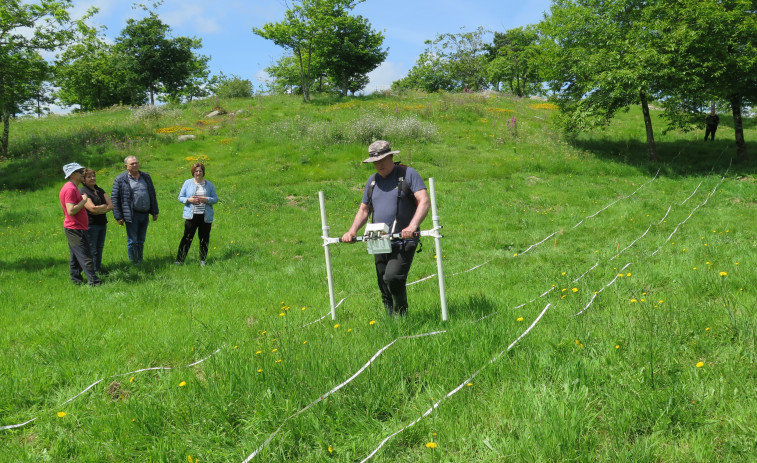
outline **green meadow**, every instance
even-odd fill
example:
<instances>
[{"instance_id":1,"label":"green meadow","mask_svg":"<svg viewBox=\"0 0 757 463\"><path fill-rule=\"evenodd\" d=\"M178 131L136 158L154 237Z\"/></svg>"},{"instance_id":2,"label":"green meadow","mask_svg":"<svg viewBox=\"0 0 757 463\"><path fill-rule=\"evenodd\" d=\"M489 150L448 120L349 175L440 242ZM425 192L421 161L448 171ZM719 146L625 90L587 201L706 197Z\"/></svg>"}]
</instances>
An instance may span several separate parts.
<instances>
[{"instance_id":1,"label":"green meadow","mask_svg":"<svg viewBox=\"0 0 757 463\"><path fill-rule=\"evenodd\" d=\"M757 460L757 320L754 269L757 264L755 162L735 163L732 118L722 114L716 142L703 142L703 131L662 134L663 120L653 113L660 163L648 162L640 108L619 115L608 127L567 140L554 123L555 108L543 102L497 94L410 94L302 101L297 96L260 96L244 100L205 100L152 112L116 108L95 113L13 121L10 134L10 159L0 161L0 427L24 424L0 431L0 461L15 462L356 462L570 462L748 462ZM389 139L402 162L435 179L449 319L442 322L434 241L425 237L409 277L409 316L387 318L376 287L372 258L362 244L330 246L336 298L336 321L330 313L318 195L323 190L331 236L341 236L350 226L372 166L361 163L372 140ZM71 285L58 191L64 183L61 165L75 161L97 170L98 184L108 192L127 155L136 155L158 190L160 215L148 228L144 265L132 268L127 259L125 230L110 217L100 288ZM199 267L197 239L184 266L173 265L183 226L178 193L192 163L201 160L219 195L207 266ZM754 119L746 119L745 134L754 157L757 132ZM422 228L432 228L430 213Z\"/></svg>"}]
</instances>

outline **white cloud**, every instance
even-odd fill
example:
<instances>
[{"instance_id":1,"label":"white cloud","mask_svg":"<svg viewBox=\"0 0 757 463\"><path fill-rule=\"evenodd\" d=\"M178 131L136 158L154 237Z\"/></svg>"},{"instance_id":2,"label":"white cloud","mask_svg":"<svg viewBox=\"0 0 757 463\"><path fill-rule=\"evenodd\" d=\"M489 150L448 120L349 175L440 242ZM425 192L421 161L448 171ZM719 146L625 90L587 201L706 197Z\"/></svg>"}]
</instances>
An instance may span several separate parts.
<instances>
[{"instance_id":1,"label":"white cloud","mask_svg":"<svg viewBox=\"0 0 757 463\"><path fill-rule=\"evenodd\" d=\"M369 83L363 91L367 93L372 93L376 91L386 90L390 88L393 82L402 78L407 74L407 70L402 69L401 67L390 61L385 61L375 70L368 74L369 79Z\"/></svg>"}]
</instances>

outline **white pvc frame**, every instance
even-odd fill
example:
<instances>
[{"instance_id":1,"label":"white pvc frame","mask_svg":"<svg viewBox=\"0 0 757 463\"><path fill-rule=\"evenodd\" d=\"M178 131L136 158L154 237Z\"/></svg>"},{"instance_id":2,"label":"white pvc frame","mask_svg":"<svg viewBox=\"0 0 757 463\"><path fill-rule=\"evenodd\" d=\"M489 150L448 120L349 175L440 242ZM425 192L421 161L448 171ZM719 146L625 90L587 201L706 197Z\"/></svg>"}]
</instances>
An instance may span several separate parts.
<instances>
[{"instance_id":1,"label":"white pvc frame","mask_svg":"<svg viewBox=\"0 0 757 463\"><path fill-rule=\"evenodd\" d=\"M439 285L440 297L442 317L442 321L448 321L448 314L446 300L446 292L444 280L441 241L442 235L438 232L442 228L439 222L439 217L437 209L435 190L435 183L433 178L429 178L429 193L431 205L433 228L430 230L421 231L419 236L430 236L434 237ZM322 237L325 256L331 313L332 320L336 320L336 312L334 290L333 277L329 245L342 242L340 237L329 237L330 228L327 224L324 195L323 191L319 191L319 198L322 228Z\"/></svg>"}]
</instances>

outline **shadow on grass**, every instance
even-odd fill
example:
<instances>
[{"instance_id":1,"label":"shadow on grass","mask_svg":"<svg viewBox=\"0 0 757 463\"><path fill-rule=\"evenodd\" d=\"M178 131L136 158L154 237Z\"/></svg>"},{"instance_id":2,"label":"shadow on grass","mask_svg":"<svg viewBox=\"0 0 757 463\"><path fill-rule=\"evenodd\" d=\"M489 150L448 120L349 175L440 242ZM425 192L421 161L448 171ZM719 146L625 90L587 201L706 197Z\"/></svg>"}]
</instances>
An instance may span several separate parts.
<instances>
[{"instance_id":1,"label":"shadow on grass","mask_svg":"<svg viewBox=\"0 0 757 463\"><path fill-rule=\"evenodd\" d=\"M659 162L653 162L649 160L647 144L641 141L615 141L595 139L591 140L576 140L571 143L577 148L590 152L599 159L636 166L647 171L653 176L659 169L660 175L674 178L679 177L705 175L711 172L715 174L722 174L731 166L730 175L737 175L739 171L751 172L757 164L752 154L752 160L736 162L736 147L733 140L721 139L714 141L692 141L658 142L656 145ZM747 149L751 148L748 142Z\"/></svg>"},{"instance_id":2,"label":"shadow on grass","mask_svg":"<svg viewBox=\"0 0 757 463\"><path fill-rule=\"evenodd\" d=\"M78 130L73 133L50 133L26 135L11 139L9 158L0 164L0 188L11 190L33 191L64 183L62 166L72 161L97 170L106 167L120 166L124 158L132 148L145 142L147 138L154 138L153 134L146 135L138 129L131 130L91 127ZM120 154L113 155L114 150ZM14 127L17 131L22 127Z\"/></svg>"}]
</instances>

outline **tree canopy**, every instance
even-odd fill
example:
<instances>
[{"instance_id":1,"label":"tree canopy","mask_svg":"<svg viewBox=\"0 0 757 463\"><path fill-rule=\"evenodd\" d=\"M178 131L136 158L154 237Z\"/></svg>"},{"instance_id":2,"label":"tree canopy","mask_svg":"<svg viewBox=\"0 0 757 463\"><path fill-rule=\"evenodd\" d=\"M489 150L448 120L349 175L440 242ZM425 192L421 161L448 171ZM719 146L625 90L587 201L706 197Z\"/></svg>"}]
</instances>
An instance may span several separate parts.
<instances>
[{"instance_id":1,"label":"tree canopy","mask_svg":"<svg viewBox=\"0 0 757 463\"><path fill-rule=\"evenodd\" d=\"M73 39L75 32L86 27L79 21L72 21L68 11L72 6L71 0L41 0L33 4L23 4L18 0L4 0L0 5L0 114L3 125L3 132L0 141L0 157L6 157L8 153L9 123L10 117L21 111L29 100L37 98L42 92L42 83L48 79L48 66L39 53L43 51L53 51Z\"/></svg>"},{"instance_id":2,"label":"tree canopy","mask_svg":"<svg viewBox=\"0 0 757 463\"><path fill-rule=\"evenodd\" d=\"M162 22L153 11L148 16L140 20L128 19L126 26L116 40L114 51L119 57L119 68L127 73L130 81L146 91L149 95L150 103L154 104L156 93L165 93L172 99L179 99L187 88L192 88L194 79L203 79L208 76L207 63L210 58L200 55L195 55L193 51L202 47L201 39L184 37L170 38L170 26Z\"/></svg>"},{"instance_id":3,"label":"tree canopy","mask_svg":"<svg viewBox=\"0 0 757 463\"><path fill-rule=\"evenodd\" d=\"M381 49L384 39L383 34L373 31L368 20L360 16L351 16L347 13L363 0L298 0L286 11L284 20L277 23L267 23L261 28L253 28L254 33L290 51L299 71L299 85L304 101L309 101L312 86L316 80L320 81L325 76L344 94L362 89L367 83L366 75L378 66L386 58L387 52ZM283 66L290 66L291 61L281 60L267 71L275 79L280 75L287 78L286 88L292 87L290 72Z\"/></svg>"}]
</instances>

